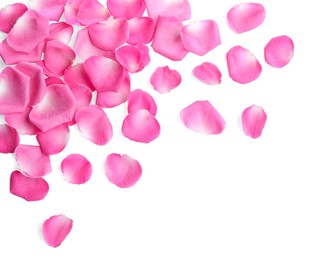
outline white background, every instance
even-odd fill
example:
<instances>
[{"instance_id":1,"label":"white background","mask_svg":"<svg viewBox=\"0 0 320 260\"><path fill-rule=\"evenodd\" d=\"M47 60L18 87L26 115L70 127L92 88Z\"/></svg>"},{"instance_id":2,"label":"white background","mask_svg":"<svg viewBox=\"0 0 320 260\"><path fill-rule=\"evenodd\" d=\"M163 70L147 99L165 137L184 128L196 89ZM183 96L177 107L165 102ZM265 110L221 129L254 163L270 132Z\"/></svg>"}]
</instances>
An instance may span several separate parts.
<instances>
[{"instance_id":1,"label":"white background","mask_svg":"<svg viewBox=\"0 0 320 260\"><path fill-rule=\"evenodd\" d=\"M12 155L0 155L0 259L20 259L47 260L66 259L161 260L165 259L270 260L320 260L320 129L319 54L320 42L319 31L320 19L316 1L260 0L266 9L266 21L255 30L239 35L233 33L227 26L226 13L237 1L218 1L190 0L194 20L203 19L213 19L219 24L222 44L203 58L190 54L181 62L172 62L151 52L153 62L142 72L132 76L132 89L141 88L149 92L156 100L158 107L157 117L162 128L160 137L148 145L132 142L121 135L121 123L126 114L126 104L106 111L114 127L114 137L107 146L99 147L82 138L75 127L71 128L71 137L67 148L60 154L52 157L53 172L45 178L50 183L50 192L44 200L37 202L27 202L9 193L9 176L16 166ZM223 116L227 124L225 130L221 135L213 136L197 134L184 127L179 118L179 111L196 100L209 100ZM263 69L262 75L255 81L246 85L236 84L228 76L224 54L235 45L240 45L251 50L261 62ZM143 168L143 176L133 188L121 189L111 184L104 175L104 161L107 155L114 152L127 154L140 161ZM82 153L92 162L94 172L90 181L86 185L76 186L63 181L59 167L61 160L70 153ZM263 48L270 38L284 34L290 36L295 44L295 56L288 66L281 69L273 69L263 61ZM75 221L73 229L61 246L54 249L46 245L41 236L41 225L49 216L64 213ZM243 134L240 123L241 111L252 104L261 105L269 117L260 139L254 140ZM156 67L168 65L181 73L183 80L180 86L167 95L161 95L154 91L149 83L150 76ZM213 62L221 69L223 76L221 85L209 86L197 81L191 74L193 67L205 61ZM36 144L35 139L22 137L21 143ZM1 0L1 8L15 0Z\"/></svg>"}]
</instances>

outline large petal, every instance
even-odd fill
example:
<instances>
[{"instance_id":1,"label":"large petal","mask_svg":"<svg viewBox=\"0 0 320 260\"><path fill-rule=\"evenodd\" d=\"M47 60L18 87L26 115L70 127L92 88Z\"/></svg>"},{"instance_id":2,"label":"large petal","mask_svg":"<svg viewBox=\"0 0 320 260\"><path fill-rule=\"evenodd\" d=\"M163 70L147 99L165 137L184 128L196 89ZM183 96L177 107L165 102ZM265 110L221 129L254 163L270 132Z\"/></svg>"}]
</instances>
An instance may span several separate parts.
<instances>
[{"instance_id":1,"label":"large petal","mask_svg":"<svg viewBox=\"0 0 320 260\"><path fill-rule=\"evenodd\" d=\"M196 78L203 82L207 84L212 85L220 84L222 75L218 67L212 63L208 62L205 62L198 66L197 66L193 69L193 73Z\"/></svg>"},{"instance_id":2,"label":"large petal","mask_svg":"<svg viewBox=\"0 0 320 260\"><path fill-rule=\"evenodd\" d=\"M28 9L26 5L22 3L14 3L16 4L11 4L6 6L0 10L0 31L4 32L5 33L9 33L12 28L16 22Z\"/></svg>"},{"instance_id":3,"label":"large petal","mask_svg":"<svg viewBox=\"0 0 320 260\"><path fill-rule=\"evenodd\" d=\"M146 7L144 1L145 0L108 0L107 2L107 6L112 16L118 18L122 18L131 19L135 17L141 17L144 12Z\"/></svg>"},{"instance_id":4,"label":"large petal","mask_svg":"<svg viewBox=\"0 0 320 260\"><path fill-rule=\"evenodd\" d=\"M30 3L31 9L35 10L41 14L46 17L51 21L59 21L61 17L64 10L65 5L67 1L68 0L30 0Z\"/></svg>"},{"instance_id":5,"label":"large petal","mask_svg":"<svg viewBox=\"0 0 320 260\"><path fill-rule=\"evenodd\" d=\"M119 63L123 66L125 67L128 72L133 73L138 71L140 66L141 53L140 53L139 49L134 46L126 45L127 46L122 46L115 51L116 58Z\"/></svg>"},{"instance_id":6,"label":"large petal","mask_svg":"<svg viewBox=\"0 0 320 260\"><path fill-rule=\"evenodd\" d=\"M92 167L90 161L82 155L78 154L71 154L66 157L66 159L65 157L61 163L61 170L65 180L70 183L75 184L83 184L87 182L88 182L91 177L92 173Z\"/></svg>"},{"instance_id":7,"label":"large petal","mask_svg":"<svg viewBox=\"0 0 320 260\"><path fill-rule=\"evenodd\" d=\"M110 15L109 14L107 7L103 6L99 1L95 0L84 0L80 6L79 5L79 10L77 16L77 20L83 25L88 25L104 21L108 19Z\"/></svg>"},{"instance_id":8,"label":"large petal","mask_svg":"<svg viewBox=\"0 0 320 260\"><path fill-rule=\"evenodd\" d=\"M243 130L246 135L251 137L255 139L256 138L260 137L261 135L267 119L267 116L264 110L261 106L252 105L244 110L242 114L242 124Z\"/></svg>"},{"instance_id":9,"label":"large petal","mask_svg":"<svg viewBox=\"0 0 320 260\"><path fill-rule=\"evenodd\" d=\"M0 124L0 153L13 153L20 142L20 139L17 131L13 128L8 125L4 124Z\"/></svg>"},{"instance_id":10,"label":"large petal","mask_svg":"<svg viewBox=\"0 0 320 260\"><path fill-rule=\"evenodd\" d=\"M152 96L148 93L140 89L135 89L129 94L128 99L128 113L143 109L148 110L151 115L155 116L157 112L157 106Z\"/></svg>"},{"instance_id":11,"label":"large petal","mask_svg":"<svg viewBox=\"0 0 320 260\"><path fill-rule=\"evenodd\" d=\"M127 41L127 43L132 44L130 45L141 44L146 44L150 43L153 38L155 29L155 23L153 19L149 17L138 17L132 19L128 21L129 25L129 37Z\"/></svg>"},{"instance_id":12,"label":"large petal","mask_svg":"<svg viewBox=\"0 0 320 260\"><path fill-rule=\"evenodd\" d=\"M178 71L176 70L171 69L167 66L163 66L165 67L159 67L155 70L151 76L150 81L151 84L155 90L162 94L164 94L168 93L173 89L179 86L182 80L180 75Z\"/></svg>"}]
</instances>

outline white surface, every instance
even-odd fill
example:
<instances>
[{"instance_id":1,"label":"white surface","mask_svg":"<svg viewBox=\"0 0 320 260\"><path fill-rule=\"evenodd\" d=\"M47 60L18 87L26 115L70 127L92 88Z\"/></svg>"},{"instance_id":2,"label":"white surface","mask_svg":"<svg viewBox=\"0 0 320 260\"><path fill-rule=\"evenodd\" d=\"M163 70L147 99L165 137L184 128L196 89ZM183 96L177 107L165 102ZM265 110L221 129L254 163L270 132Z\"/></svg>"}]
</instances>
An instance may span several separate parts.
<instances>
[{"instance_id":1,"label":"white surface","mask_svg":"<svg viewBox=\"0 0 320 260\"><path fill-rule=\"evenodd\" d=\"M0 155L0 259L32 259L36 260L77 259L104 259L123 260L128 259L153 260L174 259L231 260L235 259L256 260L281 260L320 259L319 245L320 241L320 166L319 153L320 141L319 60L320 56L319 17L316 1L261 0L267 11L266 21L257 29L238 36L227 27L226 13L237 1L213 1L197 0L190 0L194 19L215 19L220 27L222 45L204 57L189 54L183 62L173 62L152 53L152 63L142 72L132 76L132 89L141 88L147 91L156 99L158 106L157 117L162 127L161 136L149 145L132 142L121 135L121 124L126 112L126 105L106 110L114 126L114 139L104 147L98 147L85 140L73 127L69 144L63 153L52 157L53 172L46 178L50 185L50 192L44 200L37 202L27 202L9 193L9 175L16 168L12 155ZM227 126L223 134L215 136L199 135L185 128L179 120L179 111L194 101L208 99L225 118ZM263 66L263 73L259 79L250 84L242 85L233 82L228 76L224 54L234 45L241 45L256 54ZM139 160L143 168L142 179L131 189L120 189L111 184L104 175L103 164L107 155L112 152L125 153ZM92 178L87 184L80 186L69 184L62 179L59 167L61 161L67 154L75 152L83 154L92 162L94 171ZM282 69L271 68L263 60L263 48L271 38L283 34L289 35L295 43L295 57L288 66ZM74 228L60 247L54 249L47 246L41 236L41 226L43 221L50 216L62 213L74 220ZM242 110L253 104L262 105L269 116L262 137L254 141L243 134L239 121ZM182 85L167 95L160 95L150 87L149 78L155 67L168 65L180 71L183 78ZM206 86L192 77L191 69L204 61L210 61L218 65L223 74L222 84L217 86ZM22 138L22 143L35 143L35 139ZM1 0L0 8L14 0Z\"/></svg>"}]
</instances>

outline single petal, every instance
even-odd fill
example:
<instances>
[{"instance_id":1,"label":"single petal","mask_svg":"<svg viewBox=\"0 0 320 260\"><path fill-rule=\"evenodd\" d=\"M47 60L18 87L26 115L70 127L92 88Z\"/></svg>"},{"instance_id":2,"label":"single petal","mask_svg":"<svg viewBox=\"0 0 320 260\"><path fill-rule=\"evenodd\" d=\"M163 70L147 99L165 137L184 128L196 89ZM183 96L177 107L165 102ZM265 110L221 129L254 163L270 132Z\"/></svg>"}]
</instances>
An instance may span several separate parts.
<instances>
[{"instance_id":1,"label":"single petal","mask_svg":"<svg viewBox=\"0 0 320 260\"><path fill-rule=\"evenodd\" d=\"M143 70L150 62L151 61L149 53L149 49L147 45L143 44L138 44L134 46L139 50L140 54L139 69L136 71L138 72Z\"/></svg>"},{"instance_id":2,"label":"single petal","mask_svg":"<svg viewBox=\"0 0 320 260\"><path fill-rule=\"evenodd\" d=\"M227 14L227 18L228 24L232 31L239 34L242 33L249 31L257 27L261 24L262 24L265 18L265 9L262 4L256 3L240 3L242 4L238 4L231 8Z\"/></svg>"},{"instance_id":3,"label":"single petal","mask_svg":"<svg viewBox=\"0 0 320 260\"><path fill-rule=\"evenodd\" d=\"M124 136L133 141L144 143L148 143L152 141L158 137L160 133L160 125L156 119L149 111L144 109L139 109L141 110L136 110L128 114L126 118L124 119L122 127L122 132Z\"/></svg>"},{"instance_id":4,"label":"single petal","mask_svg":"<svg viewBox=\"0 0 320 260\"><path fill-rule=\"evenodd\" d=\"M253 81L259 77L262 71L262 68L259 62L254 55L248 50L240 46L235 46L229 50L226 56L227 60L228 69L230 78L236 82L243 84L249 83L249 82Z\"/></svg>"},{"instance_id":5,"label":"single petal","mask_svg":"<svg viewBox=\"0 0 320 260\"><path fill-rule=\"evenodd\" d=\"M52 171L50 159L48 155L44 154L39 146L29 145L25 145L21 144L16 148L15 153L15 155L17 163L23 174L28 177L37 178L42 177L48 174Z\"/></svg>"},{"instance_id":6,"label":"single petal","mask_svg":"<svg viewBox=\"0 0 320 260\"><path fill-rule=\"evenodd\" d=\"M78 127L80 131L85 138L98 145L104 145L108 143L111 139L113 135L113 129L108 117L104 111L99 107L95 105L90 105L92 106L83 107L79 109L76 115L75 119Z\"/></svg>"},{"instance_id":7,"label":"single petal","mask_svg":"<svg viewBox=\"0 0 320 260\"><path fill-rule=\"evenodd\" d=\"M45 179L41 178L33 178L27 177L18 171L14 171L11 175L10 180L10 192L14 195L24 199L27 201L37 201L41 200L46 197L47 194L49 190L49 186Z\"/></svg>"},{"instance_id":8,"label":"single petal","mask_svg":"<svg viewBox=\"0 0 320 260\"><path fill-rule=\"evenodd\" d=\"M173 89L180 85L182 79L178 71L170 69L167 65L163 67L159 67L155 70L151 76L150 81L151 84L155 90L162 94L164 94L168 93Z\"/></svg>"},{"instance_id":9,"label":"single petal","mask_svg":"<svg viewBox=\"0 0 320 260\"><path fill-rule=\"evenodd\" d=\"M52 216L46 220L44 222L42 226L42 234L45 241L49 246L54 247L58 247L63 242L70 232L73 226L73 220L64 215L60 214L61 215L56 215Z\"/></svg>"},{"instance_id":10,"label":"single petal","mask_svg":"<svg viewBox=\"0 0 320 260\"><path fill-rule=\"evenodd\" d=\"M83 25L88 25L104 21L108 19L110 15L109 14L108 9L99 2L100 1L94 0L84 0L80 6L79 5L79 10L77 16L77 20Z\"/></svg>"},{"instance_id":11,"label":"single petal","mask_svg":"<svg viewBox=\"0 0 320 260\"><path fill-rule=\"evenodd\" d=\"M220 84L221 82L221 78L222 76L220 71L218 67L212 63L208 62L205 62L198 66L197 66L193 69L193 73L196 78L203 82L207 84L212 85Z\"/></svg>"},{"instance_id":12,"label":"single petal","mask_svg":"<svg viewBox=\"0 0 320 260\"><path fill-rule=\"evenodd\" d=\"M30 0L30 3L31 9L35 10L39 13L46 17L51 21L59 21L61 17L64 10L65 5L67 1L68 0Z\"/></svg>"},{"instance_id":13,"label":"single petal","mask_svg":"<svg viewBox=\"0 0 320 260\"><path fill-rule=\"evenodd\" d=\"M49 33L49 38L48 36L47 40L57 40L65 44L69 44L71 40L74 30L72 26L64 22L59 22L57 23L53 23L49 25L50 30Z\"/></svg>"},{"instance_id":14,"label":"single petal","mask_svg":"<svg viewBox=\"0 0 320 260\"><path fill-rule=\"evenodd\" d=\"M141 17L144 12L146 8L144 1L145 0L108 0L107 2L107 6L112 16L118 18L122 18L131 19L135 17Z\"/></svg>"},{"instance_id":15,"label":"single petal","mask_svg":"<svg viewBox=\"0 0 320 260\"><path fill-rule=\"evenodd\" d=\"M138 71L140 66L141 53L140 52L136 47L128 45L124 46L122 46L115 51L115 55L117 60L121 65L125 67L128 72L133 73Z\"/></svg>"},{"instance_id":16,"label":"single petal","mask_svg":"<svg viewBox=\"0 0 320 260\"><path fill-rule=\"evenodd\" d=\"M45 79L46 86L49 86L53 84L64 84L64 81L58 77L54 76L51 76Z\"/></svg>"},{"instance_id":17,"label":"single petal","mask_svg":"<svg viewBox=\"0 0 320 260\"><path fill-rule=\"evenodd\" d=\"M142 174L142 168L139 162L126 154L122 155L113 153L107 156L105 163L105 173L109 181L117 186L121 188L128 188L136 184L136 183L140 178Z\"/></svg>"},{"instance_id":18,"label":"single petal","mask_svg":"<svg viewBox=\"0 0 320 260\"><path fill-rule=\"evenodd\" d=\"M291 38L285 35L275 37L271 39L265 47L264 49L264 53L265 61L270 65L273 67L277 68L281 68L288 64L293 57L294 55L294 44Z\"/></svg>"},{"instance_id":19,"label":"single petal","mask_svg":"<svg viewBox=\"0 0 320 260\"><path fill-rule=\"evenodd\" d=\"M79 154L70 154L66 158L65 157L61 163L61 170L65 180L70 183L75 184L83 184L87 182L88 182L91 177L92 173L92 168L91 164L88 159L83 156Z\"/></svg>"},{"instance_id":20,"label":"single petal","mask_svg":"<svg viewBox=\"0 0 320 260\"><path fill-rule=\"evenodd\" d=\"M128 113L131 113L138 110L144 109L148 111L151 115L155 116L157 112L157 106L152 96L148 93L140 89L136 89L130 93L128 97Z\"/></svg>"},{"instance_id":21,"label":"single petal","mask_svg":"<svg viewBox=\"0 0 320 260\"><path fill-rule=\"evenodd\" d=\"M254 105L252 105L244 110L242 114L242 124L243 130L246 135L251 137L255 139L256 138L260 137L261 135L267 119L267 116L265 112L262 107Z\"/></svg>"},{"instance_id":22,"label":"single petal","mask_svg":"<svg viewBox=\"0 0 320 260\"><path fill-rule=\"evenodd\" d=\"M129 36L127 42L128 43L132 45L139 44L146 44L150 43L153 38L155 29L155 23L153 19L148 17L138 17L132 19L128 21L129 27Z\"/></svg>"},{"instance_id":23,"label":"single petal","mask_svg":"<svg viewBox=\"0 0 320 260\"><path fill-rule=\"evenodd\" d=\"M8 125L4 124L0 124L0 153L13 153L20 142L20 139L17 131L13 128Z\"/></svg>"},{"instance_id":24,"label":"single petal","mask_svg":"<svg viewBox=\"0 0 320 260\"><path fill-rule=\"evenodd\" d=\"M15 3L6 6L0 10L0 31L4 32L5 33L9 33L12 28L16 22L28 9L25 4L21 3Z\"/></svg>"},{"instance_id":25,"label":"single petal","mask_svg":"<svg viewBox=\"0 0 320 260\"><path fill-rule=\"evenodd\" d=\"M209 101L196 101L187 107L183 109L180 113L180 117L184 125L188 128L196 132L203 134L218 134L222 133L225 128L225 121L216 109L212 105Z\"/></svg>"},{"instance_id":26,"label":"single petal","mask_svg":"<svg viewBox=\"0 0 320 260\"><path fill-rule=\"evenodd\" d=\"M67 23L73 25L81 25L78 20L77 18L80 6L85 1L83 0L67 0L64 10L64 16Z\"/></svg>"}]
</instances>

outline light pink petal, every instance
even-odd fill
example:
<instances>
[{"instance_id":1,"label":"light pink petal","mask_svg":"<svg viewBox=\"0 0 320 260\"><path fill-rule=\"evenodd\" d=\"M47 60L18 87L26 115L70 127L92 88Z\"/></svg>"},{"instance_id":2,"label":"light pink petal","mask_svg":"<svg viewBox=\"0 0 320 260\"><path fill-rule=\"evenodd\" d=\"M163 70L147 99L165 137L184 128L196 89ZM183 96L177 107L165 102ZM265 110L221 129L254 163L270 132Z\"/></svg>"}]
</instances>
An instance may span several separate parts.
<instances>
[{"instance_id":1,"label":"light pink petal","mask_svg":"<svg viewBox=\"0 0 320 260\"><path fill-rule=\"evenodd\" d=\"M204 20L202 21L196 21L189 24L183 27L181 31L181 38L185 49L195 54L202 56L206 54L213 49L221 44L220 35L218 25L214 20Z\"/></svg>"},{"instance_id":2,"label":"light pink petal","mask_svg":"<svg viewBox=\"0 0 320 260\"><path fill-rule=\"evenodd\" d=\"M29 9L22 3L14 3L16 4L11 4L6 6L0 10L0 31L4 32L5 33L9 33L12 28L18 19L20 17Z\"/></svg>"},{"instance_id":3,"label":"light pink petal","mask_svg":"<svg viewBox=\"0 0 320 260\"><path fill-rule=\"evenodd\" d=\"M0 124L0 153L13 153L20 142L20 139L17 130L13 128L8 125L4 124Z\"/></svg>"},{"instance_id":4,"label":"light pink petal","mask_svg":"<svg viewBox=\"0 0 320 260\"><path fill-rule=\"evenodd\" d=\"M126 118L124 119L122 127L122 132L124 136L133 141L144 143L148 143L152 141L158 137L160 133L160 125L156 119L149 111L144 109L139 109L141 110L136 110L128 114Z\"/></svg>"},{"instance_id":5,"label":"light pink petal","mask_svg":"<svg viewBox=\"0 0 320 260\"><path fill-rule=\"evenodd\" d=\"M184 125L188 128L196 132L203 134L218 134L222 133L225 128L225 121L216 109L212 105L209 101L196 101L187 107L183 109L180 113L180 117Z\"/></svg>"},{"instance_id":6,"label":"light pink petal","mask_svg":"<svg viewBox=\"0 0 320 260\"><path fill-rule=\"evenodd\" d=\"M129 27L129 37L127 41L127 43L132 44L130 45L142 44L146 44L150 43L153 38L154 33L155 29L155 23L153 19L148 17L138 17L132 19L128 21Z\"/></svg>"},{"instance_id":7,"label":"light pink petal","mask_svg":"<svg viewBox=\"0 0 320 260\"><path fill-rule=\"evenodd\" d=\"M155 116L157 112L157 106L152 96L148 93L140 89L136 89L130 93L128 97L128 113L131 113L138 110L144 109L148 111L151 115Z\"/></svg>"},{"instance_id":8,"label":"light pink petal","mask_svg":"<svg viewBox=\"0 0 320 260\"><path fill-rule=\"evenodd\" d=\"M137 48L133 46L128 45L118 48L115 52L116 58L119 63L126 68L127 71L131 73L137 72L139 70L140 64L141 54L138 48Z\"/></svg>"},{"instance_id":9,"label":"light pink petal","mask_svg":"<svg viewBox=\"0 0 320 260\"><path fill-rule=\"evenodd\" d=\"M83 184L87 182L88 182L91 177L92 173L92 168L91 164L88 159L83 156L79 154L70 154L66 158L65 157L61 163L61 170L65 180L70 183L75 184Z\"/></svg>"},{"instance_id":10,"label":"light pink petal","mask_svg":"<svg viewBox=\"0 0 320 260\"><path fill-rule=\"evenodd\" d=\"M187 20L191 18L191 8L190 4L188 0L157 0L159 1L151 0L145 0L145 2L149 16L155 20L157 20L159 16L172 16L176 17L180 20L182 21Z\"/></svg>"},{"instance_id":11,"label":"light pink petal","mask_svg":"<svg viewBox=\"0 0 320 260\"><path fill-rule=\"evenodd\" d=\"M16 69L11 67L7 67L3 69L0 75L0 114L7 114L21 112L26 108L30 100L29 77L25 75Z\"/></svg>"},{"instance_id":12,"label":"light pink petal","mask_svg":"<svg viewBox=\"0 0 320 260\"><path fill-rule=\"evenodd\" d=\"M104 145L108 143L111 139L113 135L113 129L108 117L103 110L99 107L95 105L90 105L92 106L83 107L79 109L76 115L75 119L78 127L80 131L85 138L98 145Z\"/></svg>"},{"instance_id":13,"label":"light pink petal","mask_svg":"<svg viewBox=\"0 0 320 260\"><path fill-rule=\"evenodd\" d=\"M108 0L107 2L107 6L109 10L111 15L117 18L122 18L131 19L135 17L141 17L144 12L146 7L144 1L145 0Z\"/></svg>"},{"instance_id":14,"label":"light pink petal","mask_svg":"<svg viewBox=\"0 0 320 260\"><path fill-rule=\"evenodd\" d=\"M156 27L154 37L152 44L154 51L174 61L178 61L183 59L187 55L188 51L184 47L181 37L181 30L183 26L182 22L178 18L172 17L159 17Z\"/></svg>"},{"instance_id":15,"label":"light pink petal","mask_svg":"<svg viewBox=\"0 0 320 260\"><path fill-rule=\"evenodd\" d=\"M119 47L126 42L129 36L129 27L127 19L122 18L116 19L110 18L103 23L98 23L88 26L88 30L90 38L93 44L99 48L106 50L112 51Z\"/></svg>"},{"instance_id":16,"label":"light pink petal","mask_svg":"<svg viewBox=\"0 0 320 260\"><path fill-rule=\"evenodd\" d=\"M136 183L140 178L142 174L142 168L139 162L126 154L122 155L113 153L107 156L105 163L105 173L109 181L117 186L121 188L128 188L136 184Z\"/></svg>"},{"instance_id":17,"label":"light pink petal","mask_svg":"<svg viewBox=\"0 0 320 260\"><path fill-rule=\"evenodd\" d=\"M36 126L42 131L46 131L62 124L68 122L72 120L75 112L76 106L76 101L74 96L69 87L65 85L53 84L47 87L47 91L44 97L40 103L34 107L30 113L29 117L32 123Z\"/></svg>"},{"instance_id":18,"label":"light pink petal","mask_svg":"<svg viewBox=\"0 0 320 260\"><path fill-rule=\"evenodd\" d=\"M32 51L45 39L49 36L49 24L48 19L40 14L33 10L28 10L19 18L11 30L8 34L6 39L9 46L16 51L23 52L27 53Z\"/></svg>"},{"instance_id":19,"label":"light pink petal","mask_svg":"<svg viewBox=\"0 0 320 260\"><path fill-rule=\"evenodd\" d=\"M66 69L64 76L64 79L66 83L69 87L75 87L79 84L87 86L89 89L94 90L95 90L89 78L84 69L83 63L78 63Z\"/></svg>"},{"instance_id":20,"label":"light pink petal","mask_svg":"<svg viewBox=\"0 0 320 260\"><path fill-rule=\"evenodd\" d=\"M65 5L67 1L68 0L30 0L30 3L31 9L35 10L39 13L46 17L51 21L58 21L61 17L64 10Z\"/></svg>"},{"instance_id":21,"label":"light pink petal","mask_svg":"<svg viewBox=\"0 0 320 260\"><path fill-rule=\"evenodd\" d=\"M142 71L150 62L151 61L149 53L149 49L147 45L143 44L138 44L134 46L140 51L141 59L140 57L139 68L137 72Z\"/></svg>"},{"instance_id":22,"label":"light pink petal","mask_svg":"<svg viewBox=\"0 0 320 260\"><path fill-rule=\"evenodd\" d=\"M37 201L41 200L46 197L47 194L49 190L49 186L45 179L41 178L33 178L27 177L18 171L14 171L11 175L10 180L10 192L14 195L24 199L27 201Z\"/></svg>"},{"instance_id":23,"label":"light pink petal","mask_svg":"<svg viewBox=\"0 0 320 260\"><path fill-rule=\"evenodd\" d=\"M155 90L162 94L164 94L168 93L173 89L180 85L182 79L178 71L170 69L167 65L163 67L159 67L155 70L151 76L150 81L151 84Z\"/></svg>"},{"instance_id":24,"label":"light pink petal","mask_svg":"<svg viewBox=\"0 0 320 260\"><path fill-rule=\"evenodd\" d=\"M212 85L220 84L221 82L221 78L222 76L220 71L218 67L215 65L209 62L205 62L198 66L197 66L193 69L193 73L196 78L203 82L207 84Z\"/></svg>"},{"instance_id":25,"label":"light pink petal","mask_svg":"<svg viewBox=\"0 0 320 260\"><path fill-rule=\"evenodd\" d=\"M58 77L54 76L51 76L45 79L46 86L49 86L53 84L64 84L64 81Z\"/></svg>"},{"instance_id":26,"label":"light pink petal","mask_svg":"<svg viewBox=\"0 0 320 260\"><path fill-rule=\"evenodd\" d=\"M54 23L50 24L49 28L50 28L48 40L57 40L68 45L71 40L74 30L72 26L64 22L57 22L59 23Z\"/></svg>"},{"instance_id":27,"label":"light pink petal","mask_svg":"<svg viewBox=\"0 0 320 260\"><path fill-rule=\"evenodd\" d=\"M80 6L79 9L77 16L77 20L83 25L88 25L104 21L108 19L110 15L109 14L108 9L99 2L100 1L94 0L84 0Z\"/></svg>"},{"instance_id":28,"label":"light pink petal","mask_svg":"<svg viewBox=\"0 0 320 260\"><path fill-rule=\"evenodd\" d=\"M264 53L265 61L270 65L273 67L277 68L281 68L288 64L293 57L294 55L294 44L291 38L285 35L275 37L271 39L265 47L264 49Z\"/></svg>"},{"instance_id":29,"label":"light pink petal","mask_svg":"<svg viewBox=\"0 0 320 260\"><path fill-rule=\"evenodd\" d=\"M242 3L236 5L228 11L227 18L228 24L232 31L239 34L242 33L249 31L257 27L261 24L262 24L265 18L265 9L262 4L256 3Z\"/></svg>"},{"instance_id":30,"label":"light pink petal","mask_svg":"<svg viewBox=\"0 0 320 260\"><path fill-rule=\"evenodd\" d=\"M84 0L67 0L67 2L64 9L64 16L67 23L73 25L81 25L77 19L77 14L78 16L79 9Z\"/></svg>"},{"instance_id":31,"label":"light pink petal","mask_svg":"<svg viewBox=\"0 0 320 260\"><path fill-rule=\"evenodd\" d=\"M41 146L25 145L21 144L16 148L15 153L15 155L17 163L23 174L28 177L37 178L42 177L48 174L52 171L51 164L49 156L43 153L40 147Z\"/></svg>"},{"instance_id":32,"label":"light pink petal","mask_svg":"<svg viewBox=\"0 0 320 260\"><path fill-rule=\"evenodd\" d=\"M58 247L65 239L69 234L73 226L73 220L64 215L60 214L61 215L55 215L50 217L49 219L45 220L42 226L42 234L45 241L49 246L54 247Z\"/></svg>"},{"instance_id":33,"label":"light pink petal","mask_svg":"<svg viewBox=\"0 0 320 260\"><path fill-rule=\"evenodd\" d=\"M252 105L244 110L242 114L242 124L243 130L246 135L251 137L255 139L256 138L260 137L261 135L267 119L267 116L265 112L262 107L254 105Z\"/></svg>"},{"instance_id":34,"label":"light pink petal","mask_svg":"<svg viewBox=\"0 0 320 260\"><path fill-rule=\"evenodd\" d=\"M125 73L125 69L117 61L107 58L99 56L94 56L87 59L84 63L84 69L90 80L97 91L117 91L120 87L124 79Z\"/></svg>"},{"instance_id":35,"label":"light pink petal","mask_svg":"<svg viewBox=\"0 0 320 260\"><path fill-rule=\"evenodd\" d=\"M229 50L226 56L227 60L228 69L230 78L236 82L243 84L249 83L249 82L253 81L259 77L262 71L262 68L259 62L254 55L248 50L240 46L235 46Z\"/></svg>"}]
</instances>

